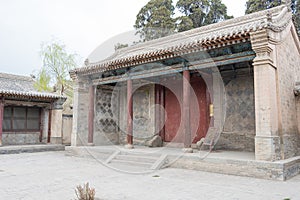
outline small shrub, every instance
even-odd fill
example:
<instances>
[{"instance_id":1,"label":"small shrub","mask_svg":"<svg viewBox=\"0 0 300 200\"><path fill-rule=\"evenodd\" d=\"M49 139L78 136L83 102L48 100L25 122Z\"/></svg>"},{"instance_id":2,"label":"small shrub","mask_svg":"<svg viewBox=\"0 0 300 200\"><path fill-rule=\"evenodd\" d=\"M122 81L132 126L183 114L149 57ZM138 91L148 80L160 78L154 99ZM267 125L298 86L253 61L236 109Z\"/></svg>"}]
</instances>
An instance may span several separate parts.
<instances>
[{"instance_id":1,"label":"small shrub","mask_svg":"<svg viewBox=\"0 0 300 200\"><path fill-rule=\"evenodd\" d=\"M76 187L75 192L78 200L95 200L95 189L89 187L89 183L84 184L83 186L79 185Z\"/></svg>"}]
</instances>

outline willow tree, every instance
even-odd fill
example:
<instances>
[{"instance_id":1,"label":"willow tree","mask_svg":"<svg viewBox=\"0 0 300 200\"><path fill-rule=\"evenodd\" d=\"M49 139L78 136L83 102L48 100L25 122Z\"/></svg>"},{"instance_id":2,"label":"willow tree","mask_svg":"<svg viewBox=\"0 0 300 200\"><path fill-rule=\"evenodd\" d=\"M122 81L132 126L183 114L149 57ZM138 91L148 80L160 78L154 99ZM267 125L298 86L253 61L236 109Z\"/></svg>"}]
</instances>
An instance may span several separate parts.
<instances>
[{"instance_id":1,"label":"willow tree","mask_svg":"<svg viewBox=\"0 0 300 200\"><path fill-rule=\"evenodd\" d=\"M45 85L50 85L54 88L54 92L56 92L62 95L72 98L72 82L69 76L69 71L77 66L77 54L71 54L66 51L66 46L58 41L53 40L53 41L46 43L42 43L41 48L40 54L42 61L42 66L41 70L37 76L35 85L36 87L40 86L40 89L46 88Z\"/></svg>"}]
</instances>

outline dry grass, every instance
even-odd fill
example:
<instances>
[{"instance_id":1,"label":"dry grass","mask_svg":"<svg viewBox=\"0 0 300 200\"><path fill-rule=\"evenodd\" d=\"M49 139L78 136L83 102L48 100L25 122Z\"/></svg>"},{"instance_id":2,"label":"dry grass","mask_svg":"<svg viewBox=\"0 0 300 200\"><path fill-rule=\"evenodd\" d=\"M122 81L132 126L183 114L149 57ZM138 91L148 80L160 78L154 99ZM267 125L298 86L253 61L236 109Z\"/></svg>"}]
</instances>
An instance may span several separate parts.
<instances>
[{"instance_id":1,"label":"dry grass","mask_svg":"<svg viewBox=\"0 0 300 200\"><path fill-rule=\"evenodd\" d=\"M79 185L76 187L75 191L77 198L77 200L96 200L95 197L95 193L96 193L94 188L90 188L88 183L84 184L83 186Z\"/></svg>"}]
</instances>

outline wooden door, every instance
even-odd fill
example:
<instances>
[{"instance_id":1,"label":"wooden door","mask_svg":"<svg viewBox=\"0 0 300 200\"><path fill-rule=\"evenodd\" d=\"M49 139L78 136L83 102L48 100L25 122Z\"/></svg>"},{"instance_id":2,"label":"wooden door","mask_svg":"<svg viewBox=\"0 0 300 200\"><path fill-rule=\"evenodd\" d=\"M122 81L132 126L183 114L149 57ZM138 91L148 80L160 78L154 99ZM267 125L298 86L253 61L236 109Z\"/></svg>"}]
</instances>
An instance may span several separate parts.
<instances>
[{"instance_id":1,"label":"wooden door","mask_svg":"<svg viewBox=\"0 0 300 200\"><path fill-rule=\"evenodd\" d=\"M180 102L182 98L182 81L178 80L180 81L174 81L172 89L166 88L165 89L165 115L166 113L165 120L165 136L164 141L167 142L181 143L184 139L184 136L180 128L181 120L181 107Z\"/></svg>"},{"instance_id":2,"label":"wooden door","mask_svg":"<svg viewBox=\"0 0 300 200\"><path fill-rule=\"evenodd\" d=\"M205 136L207 132L209 125L209 102L210 104L209 96L206 85L204 81L201 77L197 76L192 76L191 81L191 85L193 89L193 93L191 90L190 107L190 115L191 125L192 143L195 143ZM178 80L176 81L172 81L172 89L164 88L165 96L164 106L166 115L165 118L166 119L164 131L164 141L166 142L183 143L184 141L183 124L181 127L182 115L182 111L180 101L182 102L182 80Z\"/></svg>"},{"instance_id":3,"label":"wooden door","mask_svg":"<svg viewBox=\"0 0 300 200\"><path fill-rule=\"evenodd\" d=\"M191 78L191 85L193 89L195 95L191 95L190 112L192 141L192 143L196 143L197 142L203 137L205 137L209 126L209 103L210 105L208 91L206 85L204 81L201 77L197 76Z\"/></svg>"}]
</instances>

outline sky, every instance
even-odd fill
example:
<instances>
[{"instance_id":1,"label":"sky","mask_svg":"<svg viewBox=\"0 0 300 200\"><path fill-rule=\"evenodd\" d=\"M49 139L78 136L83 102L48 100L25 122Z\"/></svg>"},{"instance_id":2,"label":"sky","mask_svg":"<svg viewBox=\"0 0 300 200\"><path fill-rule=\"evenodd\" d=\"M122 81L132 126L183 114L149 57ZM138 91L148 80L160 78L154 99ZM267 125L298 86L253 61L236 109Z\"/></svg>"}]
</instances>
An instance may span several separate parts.
<instances>
[{"instance_id":1,"label":"sky","mask_svg":"<svg viewBox=\"0 0 300 200\"><path fill-rule=\"evenodd\" d=\"M101 54L101 59L110 55L116 42L129 40L134 31L133 25L138 11L150 0L25 0L0 0L0 72L24 75L36 74L42 64L39 53L42 43L48 42L52 40L57 40L66 45L68 52L79 54L82 63L86 58L94 59L96 54ZM236 17L244 15L246 0L222 0L228 9L228 14ZM95 49L101 49L101 51L95 51Z\"/></svg>"}]
</instances>

